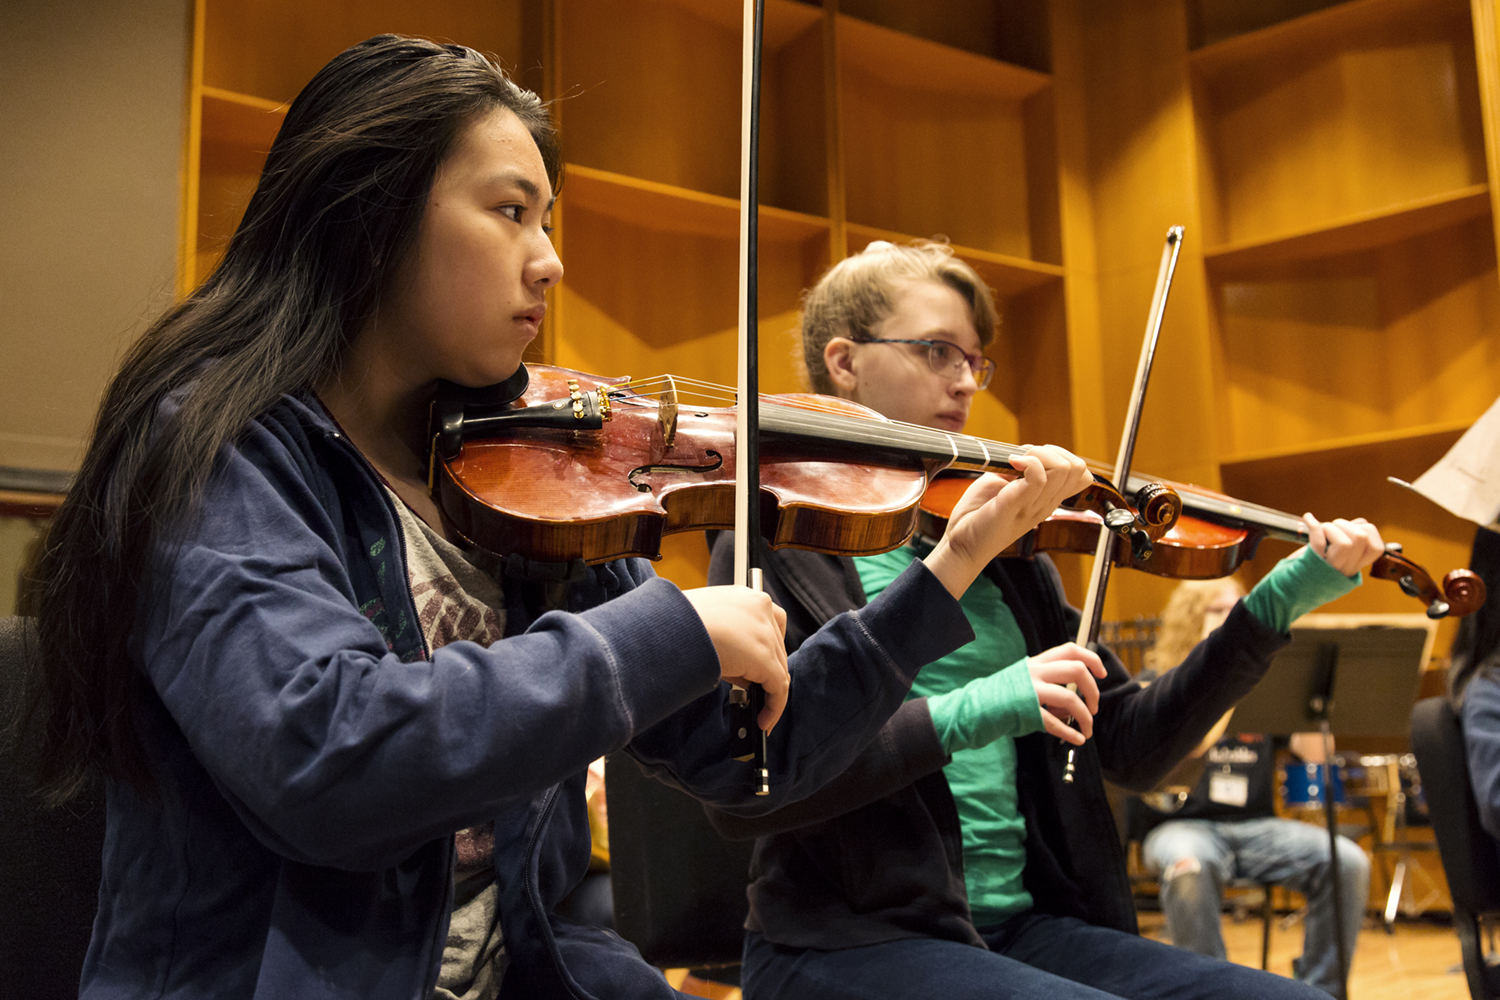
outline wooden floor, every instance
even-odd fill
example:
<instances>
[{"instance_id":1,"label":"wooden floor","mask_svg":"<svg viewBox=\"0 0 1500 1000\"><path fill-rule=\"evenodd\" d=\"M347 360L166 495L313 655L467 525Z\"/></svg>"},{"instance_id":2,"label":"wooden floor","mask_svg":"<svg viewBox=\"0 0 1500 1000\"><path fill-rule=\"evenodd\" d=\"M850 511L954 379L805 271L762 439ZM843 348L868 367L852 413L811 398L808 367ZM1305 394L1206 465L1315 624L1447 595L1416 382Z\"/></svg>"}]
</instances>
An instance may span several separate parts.
<instances>
[{"instance_id":1,"label":"wooden floor","mask_svg":"<svg viewBox=\"0 0 1500 1000\"><path fill-rule=\"evenodd\" d=\"M1371 920L1361 933L1352 965L1348 1000L1468 1000L1467 985L1461 970L1458 940L1450 927L1417 921L1397 923L1396 932L1390 936ZM1257 916L1237 923L1227 914L1224 920L1224 936L1230 960L1256 967L1260 966L1261 925ZM1301 952L1302 925L1284 927L1282 919L1273 931L1269 971L1290 976L1291 960ZM726 1000L741 1000L740 990L701 981L687 975L686 970L668 970L667 979L675 987L691 995ZM1157 913L1141 913L1142 934L1166 941L1162 917Z\"/></svg>"},{"instance_id":2,"label":"wooden floor","mask_svg":"<svg viewBox=\"0 0 1500 1000\"><path fill-rule=\"evenodd\" d=\"M1385 933L1376 921L1367 920L1355 951L1349 983L1349 1000L1468 1000L1469 994L1462 970L1459 942L1451 927L1417 921L1397 923L1394 935ZM1238 924L1226 915L1222 926L1229 960L1259 968L1261 943L1261 923L1255 915ZM1290 976L1292 959L1302 952L1302 924L1284 929L1279 919L1272 935L1269 971ZM1142 933L1165 941L1163 918L1154 912L1140 914Z\"/></svg>"}]
</instances>

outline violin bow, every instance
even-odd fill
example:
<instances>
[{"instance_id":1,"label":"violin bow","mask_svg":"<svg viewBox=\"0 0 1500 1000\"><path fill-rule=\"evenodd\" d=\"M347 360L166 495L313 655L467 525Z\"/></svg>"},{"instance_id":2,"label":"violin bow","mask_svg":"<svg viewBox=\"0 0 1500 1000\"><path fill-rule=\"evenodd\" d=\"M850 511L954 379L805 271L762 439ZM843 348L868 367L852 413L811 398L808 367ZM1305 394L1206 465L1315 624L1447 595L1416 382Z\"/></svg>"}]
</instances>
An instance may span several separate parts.
<instances>
[{"instance_id":1,"label":"violin bow","mask_svg":"<svg viewBox=\"0 0 1500 1000\"><path fill-rule=\"evenodd\" d=\"M761 51L765 0L745 0L742 57L742 98L738 350L736 446L734 581L758 591L764 589L758 556L760 534L758 438L759 419L757 273L758 245L758 149ZM762 729L752 745L756 795L769 795L766 733ZM756 718L764 697L759 685L751 685L747 693L736 687L731 697L748 709L749 724L759 728Z\"/></svg>"},{"instance_id":2,"label":"violin bow","mask_svg":"<svg viewBox=\"0 0 1500 1000\"><path fill-rule=\"evenodd\" d=\"M1146 392L1167 300L1185 229L1179 225L1168 229L1126 419L1111 482L1122 483L1128 480ZM1091 577L1084 604L1076 643L1087 648L1095 647L1102 618L1104 595L1109 581L1112 562L1111 553L1116 540L1111 533L1101 531L1095 553ZM1075 750L1070 746L1062 781L1070 784L1075 780ZM1077 690L1071 683L1068 688Z\"/></svg>"}]
</instances>

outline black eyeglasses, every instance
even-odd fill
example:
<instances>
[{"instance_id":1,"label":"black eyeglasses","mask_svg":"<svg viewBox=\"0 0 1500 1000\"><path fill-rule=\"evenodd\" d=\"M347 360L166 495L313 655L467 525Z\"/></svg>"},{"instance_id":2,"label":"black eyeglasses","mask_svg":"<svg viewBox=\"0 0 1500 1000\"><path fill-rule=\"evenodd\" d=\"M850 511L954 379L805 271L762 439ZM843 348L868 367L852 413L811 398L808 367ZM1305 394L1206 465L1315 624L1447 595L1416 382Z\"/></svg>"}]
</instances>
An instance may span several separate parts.
<instances>
[{"instance_id":1,"label":"black eyeglasses","mask_svg":"<svg viewBox=\"0 0 1500 1000\"><path fill-rule=\"evenodd\" d=\"M954 380L961 377L963 366L967 365L979 389L987 388L996 370L995 362L981 355L970 355L961 350L958 346L948 341L925 339L883 339L866 336L850 337L855 343L868 344L912 344L926 346L928 366L935 373Z\"/></svg>"}]
</instances>

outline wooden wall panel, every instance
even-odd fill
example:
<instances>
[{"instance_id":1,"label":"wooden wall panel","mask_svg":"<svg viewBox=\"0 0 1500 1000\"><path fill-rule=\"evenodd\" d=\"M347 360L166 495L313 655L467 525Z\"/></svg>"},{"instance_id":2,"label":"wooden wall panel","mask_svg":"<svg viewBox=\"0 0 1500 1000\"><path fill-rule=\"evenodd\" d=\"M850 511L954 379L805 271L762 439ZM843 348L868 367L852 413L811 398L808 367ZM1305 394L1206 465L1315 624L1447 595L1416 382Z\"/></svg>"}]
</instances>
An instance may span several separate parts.
<instances>
[{"instance_id":1,"label":"wooden wall panel","mask_svg":"<svg viewBox=\"0 0 1500 1000\"><path fill-rule=\"evenodd\" d=\"M1046 84L1035 74L997 72L996 65L954 56L941 73L922 64L923 53L890 32L844 18L840 25L841 119L847 218L852 223L921 236L944 234L954 243L1032 260L1025 100Z\"/></svg>"},{"instance_id":2,"label":"wooden wall panel","mask_svg":"<svg viewBox=\"0 0 1500 1000\"><path fill-rule=\"evenodd\" d=\"M424 0L419 5L400 0L361 0L357 3L329 3L300 0L206 0L204 85L289 102L322 66L346 47L380 33L412 34L442 42L454 42L495 54L509 67L519 66L524 45L520 0L486 3L469 0Z\"/></svg>"},{"instance_id":3,"label":"wooden wall panel","mask_svg":"<svg viewBox=\"0 0 1500 1000\"><path fill-rule=\"evenodd\" d=\"M183 0L145 0L125 5L97 0L60 4L36 0L17 0L0 5L0 91L6 95L4 151L0 156L0 342L4 387L0 394L0 467L76 469L104 388L126 344L171 301L177 240L177 216L190 33L189 4Z\"/></svg>"},{"instance_id":4,"label":"wooden wall panel","mask_svg":"<svg viewBox=\"0 0 1500 1000\"><path fill-rule=\"evenodd\" d=\"M1073 385L1074 394L1092 392L1091 404L1079 399L1075 411L1092 405L1104 430L1103 440L1082 438L1083 449L1103 447L1088 457L1114 462L1168 226L1183 223L1187 233L1168 307L1135 457L1135 470L1216 486L1218 449L1212 369L1206 344L1207 304L1196 198L1196 141L1186 49L1185 16L1181 2L1162 1L1102 8L1085 4L1070 8L1074 16L1053 21L1058 72L1076 76L1082 90L1098 317L1099 335L1092 363L1098 370L1095 386ZM1139 573L1121 573L1112 582L1105 616L1111 619L1158 612L1172 586ZM1088 373L1089 359L1078 358L1074 370ZM1080 352L1093 346L1075 336L1074 345ZM1074 65L1065 67L1060 59L1065 47ZM1058 34L1066 29L1074 35L1065 42Z\"/></svg>"}]
</instances>

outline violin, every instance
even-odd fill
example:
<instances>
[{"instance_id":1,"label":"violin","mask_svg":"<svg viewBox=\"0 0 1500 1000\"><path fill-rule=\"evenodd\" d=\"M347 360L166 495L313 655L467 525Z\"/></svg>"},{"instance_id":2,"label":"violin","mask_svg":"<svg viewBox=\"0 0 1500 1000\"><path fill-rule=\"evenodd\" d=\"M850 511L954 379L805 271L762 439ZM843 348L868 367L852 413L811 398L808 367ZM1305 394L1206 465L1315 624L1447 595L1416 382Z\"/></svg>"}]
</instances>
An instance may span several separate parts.
<instances>
[{"instance_id":1,"label":"violin","mask_svg":"<svg viewBox=\"0 0 1500 1000\"><path fill-rule=\"evenodd\" d=\"M1113 563L1176 579L1214 579L1227 576L1256 554L1260 542L1267 538L1306 545L1309 533L1301 519L1275 509L1238 500L1198 486L1162 481L1181 497L1184 514L1156 541L1150 554L1138 560L1116 545L1113 552ZM1454 569L1445 576L1440 586L1424 568L1402 555L1399 545L1392 545L1369 569L1370 577L1395 581L1403 592L1426 603L1429 618L1468 615L1483 605L1486 595L1482 579L1469 569ZM1099 539L1100 520L1089 511L1059 510L1002 555L1028 558L1042 551L1094 553ZM919 509L919 530L933 537L940 536L948 516L970 480L961 473L945 473L932 481ZM1126 488L1149 481L1131 475Z\"/></svg>"},{"instance_id":2,"label":"violin","mask_svg":"<svg viewBox=\"0 0 1500 1000\"><path fill-rule=\"evenodd\" d=\"M734 526L735 409L727 406L689 405L682 397L716 387L668 376L645 384L535 364L485 391L452 388L440 393L432 408L429 487L453 525L471 542L494 553L550 564L594 564L628 556L656 557L664 534ZM917 529L918 507L938 469L1013 470L1008 460L1022 451L1014 446L892 421L851 401L810 393L761 397L759 411L762 535L773 548L795 547L842 555L871 554L897 548ZM1178 518L1182 505L1174 490L1142 480L1130 501L1097 473L1093 485L1068 501L1068 508L1089 512L1126 547L1127 559L1145 559Z\"/></svg>"}]
</instances>

